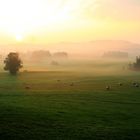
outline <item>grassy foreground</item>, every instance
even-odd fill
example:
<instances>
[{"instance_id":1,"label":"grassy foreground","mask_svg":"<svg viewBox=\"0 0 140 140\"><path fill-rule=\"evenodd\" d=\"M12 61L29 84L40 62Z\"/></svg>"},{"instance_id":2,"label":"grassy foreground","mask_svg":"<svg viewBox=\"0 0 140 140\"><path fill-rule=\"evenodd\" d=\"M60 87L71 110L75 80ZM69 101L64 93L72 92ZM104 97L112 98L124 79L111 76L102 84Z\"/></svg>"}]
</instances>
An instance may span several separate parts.
<instances>
[{"instance_id":1,"label":"grassy foreground","mask_svg":"<svg viewBox=\"0 0 140 140\"><path fill-rule=\"evenodd\" d=\"M11 76L6 73L1 73L0 76L0 139L3 140L7 139L12 140L46 140L91 140L140 140L140 88L136 88L132 86L131 82L136 81L140 81L140 75L132 76L90 76L77 73L63 72L47 72L41 73L34 72L30 73L21 73L18 77ZM105 88L108 84L112 86L111 91L106 91ZM122 81L123 85L121 88L117 83Z\"/></svg>"}]
</instances>

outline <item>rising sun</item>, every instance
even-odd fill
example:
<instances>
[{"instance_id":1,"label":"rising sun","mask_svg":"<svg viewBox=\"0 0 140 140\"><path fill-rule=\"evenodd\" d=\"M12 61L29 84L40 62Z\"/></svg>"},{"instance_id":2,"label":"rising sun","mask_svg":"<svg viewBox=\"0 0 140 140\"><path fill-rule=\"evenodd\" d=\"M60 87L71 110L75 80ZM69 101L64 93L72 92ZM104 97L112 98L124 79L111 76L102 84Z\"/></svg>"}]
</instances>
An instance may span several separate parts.
<instances>
[{"instance_id":1,"label":"rising sun","mask_svg":"<svg viewBox=\"0 0 140 140\"><path fill-rule=\"evenodd\" d=\"M16 40L16 41L21 42L23 40L23 36L19 34L15 36Z\"/></svg>"}]
</instances>

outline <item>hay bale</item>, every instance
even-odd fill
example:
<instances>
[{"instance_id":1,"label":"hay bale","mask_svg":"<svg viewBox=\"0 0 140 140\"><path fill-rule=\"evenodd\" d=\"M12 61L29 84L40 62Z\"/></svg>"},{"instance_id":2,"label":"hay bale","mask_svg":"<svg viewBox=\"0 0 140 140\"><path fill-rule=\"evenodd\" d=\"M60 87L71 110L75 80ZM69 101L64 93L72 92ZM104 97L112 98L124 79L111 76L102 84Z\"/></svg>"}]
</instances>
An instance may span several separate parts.
<instances>
[{"instance_id":1,"label":"hay bale","mask_svg":"<svg viewBox=\"0 0 140 140\"><path fill-rule=\"evenodd\" d=\"M132 82L132 85L135 87L139 87L139 83L135 82Z\"/></svg>"},{"instance_id":2,"label":"hay bale","mask_svg":"<svg viewBox=\"0 0 140 140\"><path fill-rule=\"evenodd\" d=\"M135 87L139 87L139 84L136 84Z\"/></svg>"},{"instance_id":3,"label":"hay bale","mask_svg":"<svg viewBox=\"0 0 140 140\"><path fill-rule=\"evenodd\" d=\"M137 83L136 82L132 82L132 84L134 87Z\"/></svg>"},{"instance_id":4,"label":"hay bale","mask_svg":"<svg viewBox=\"0 0 140 140\"><path fill-rule=\"evenodd\" d=\"M123 86L123 84L122 83L118 83L119 86Z\"/></svg>"},{"instance_id":5,"label":"hay bale","mask_svg":"<svg viewBox=\"0 0 140 140\"><path fill-rule=\"evenodd\" d=\"M26 89L30 89L30 87L28 86L25 87Z\"/></svg>"},{"instance_id":6,"label":"hay bale","mask_svg":"<svg viewBox=\"0 0 140 140\"><path fill-rule=\"evenodd\" d=\"M111 90L111 86L106 86L106 90L109 90L107 91Z\"/></svg>"},{"instance_id":7,"label":"hay bale","mask_svg":"<svg viewBox=\"0 0 140 140\"><path fill-rule=\"evenodd\" d=\"M74 83L71 83L70 86L74 86Z\"/></svg>"}]
</instances>

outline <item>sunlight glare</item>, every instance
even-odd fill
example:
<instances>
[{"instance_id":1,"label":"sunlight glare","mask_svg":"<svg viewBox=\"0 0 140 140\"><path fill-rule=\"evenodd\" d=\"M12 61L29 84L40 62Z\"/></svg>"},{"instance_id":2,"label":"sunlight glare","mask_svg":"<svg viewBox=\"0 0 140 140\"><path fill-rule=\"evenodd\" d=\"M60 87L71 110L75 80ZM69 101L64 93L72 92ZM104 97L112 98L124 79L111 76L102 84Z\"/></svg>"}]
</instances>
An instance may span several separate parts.
<instances>
[{"instance_id":1,"label":"sunlight glare","mask_svg":"<svg viewBox=\"0 0 140 140\"><path fill-rule=\"evenodd\" d=\"M22 36L18 34L17 36L16 34L16 41L20 42L24 39L23 38Z\"/></svg>"}]
</instances>

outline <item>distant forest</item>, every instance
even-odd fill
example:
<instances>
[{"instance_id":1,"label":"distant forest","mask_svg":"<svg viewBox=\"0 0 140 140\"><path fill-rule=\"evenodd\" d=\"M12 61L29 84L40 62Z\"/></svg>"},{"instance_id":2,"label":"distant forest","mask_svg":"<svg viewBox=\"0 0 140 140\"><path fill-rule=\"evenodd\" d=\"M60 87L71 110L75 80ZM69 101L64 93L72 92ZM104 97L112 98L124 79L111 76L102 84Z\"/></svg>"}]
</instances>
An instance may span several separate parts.
<instances>
[{"instance_id":1,"label":"distant forest","mask_svg":"<svg viewBox=\"0 0 140 140\"><path fill-rule=\"evenodd\" d=\"M119 59L128 58L128 53L127 52L115 51L108 51L110 52L105 52L102 57L105 58L115 58Z\"/></svg>"}]
</instances>

